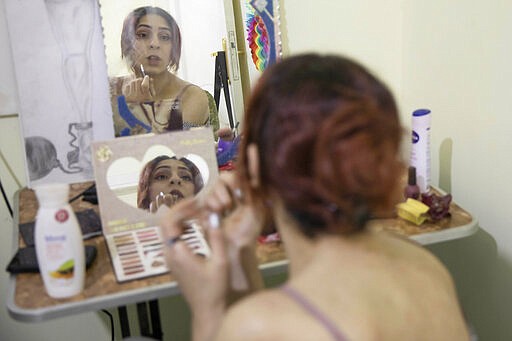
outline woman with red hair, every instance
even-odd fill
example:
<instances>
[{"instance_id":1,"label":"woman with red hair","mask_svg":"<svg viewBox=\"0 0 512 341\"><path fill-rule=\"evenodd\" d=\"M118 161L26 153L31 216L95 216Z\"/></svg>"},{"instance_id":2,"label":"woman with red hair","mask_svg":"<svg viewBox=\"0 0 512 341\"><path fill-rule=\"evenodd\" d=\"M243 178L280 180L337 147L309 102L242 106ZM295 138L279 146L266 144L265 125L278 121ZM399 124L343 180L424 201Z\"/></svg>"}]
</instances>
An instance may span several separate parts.
<instances>
[{"instance_id":1,"label":"woman with red hair","mask_svg":"<svg viewBox=\"0 0 512 341\"><path fill-rule=\"evenodd\" d=\"M401 129L396 105L392 95L385 85L358 63L343 57L306 54L287 58L266 69L255 88L247 109L236 172L222 175L218 184L205 200L186 200L174 206L162 222L163 233L168 240L166 251L169 266L192 310L194 340L467 340L468 335L451 276L442 264L428 251L412 241L393 234L368 228L369 218L390 213L401 198L401 178L404 168L400 156ZM289 262L289 278L282 287L261 291L262 281L257 267L256 242L268 216L272 220L282 238ZM213 255L208 259L196 258L184 243L175 242L187 220L203 215L210 216L208 233ZM251 294L233 304L232 293L241 289Z\"/></svg>"}]
</instances>

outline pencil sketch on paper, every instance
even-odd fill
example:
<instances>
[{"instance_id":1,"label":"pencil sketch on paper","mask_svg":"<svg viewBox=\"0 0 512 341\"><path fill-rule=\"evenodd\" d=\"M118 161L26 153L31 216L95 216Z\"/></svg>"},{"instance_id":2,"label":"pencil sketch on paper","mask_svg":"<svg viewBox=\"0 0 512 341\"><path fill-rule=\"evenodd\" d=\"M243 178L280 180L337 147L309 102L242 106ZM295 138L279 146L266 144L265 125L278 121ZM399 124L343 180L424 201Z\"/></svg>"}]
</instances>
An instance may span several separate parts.
<instances>
[{"instance_id":1,"label":"pencil sketch on paper","mask_svg":"<svg viewBox=\"0 0 512 341\"><path fill-rule=\"evenodd\" d=\"M31 137L25 138L25 146L30 180L33 181L43 178L49 174L53 169L57 168L68 174L73 174L82 170L67 170L58 159L56 149L53 143L44 137L35 136Z\"/></svg>"},{"instance_id":2,"label":"pencil sketch on paper","mask_svg":"<svg viewBox=\"0 0 512 341\"><path fill-rule=\"evenodd\" d=\"M45 5L48 15L51 28L60 51L62 76L67 95L70 100L74 112L78 114L78 122L73 122L69 124L68 132L71 137L69 144L72 149L67 154L68 166L77 172L84 172L92 175L92 166L90 154L90 144L92 140L91 101L91 68L89 55L92 33L94 29L93 23L95 7L93 1L83 0L45 0Z\"/></svg>"},{"instance_id":3,"label":"pencil sketch on paper","mask_svg":"<svg viewBox=\"0 0 512 341\"><path fill-rule=\"evenodd\" d=\"M29 179L29 186L47 182L78 182L94 179L91 155L91 144L93 140L106 140L114 137L113 130L112 113L109 100L107 72L98 0L34 0L32 1L6 1L6 14L16 74L20 104L20 115L24 140L27 171ZM38 32L36 40L32 30L26 30L35 26Z\"/></svg>"}]
</instances>

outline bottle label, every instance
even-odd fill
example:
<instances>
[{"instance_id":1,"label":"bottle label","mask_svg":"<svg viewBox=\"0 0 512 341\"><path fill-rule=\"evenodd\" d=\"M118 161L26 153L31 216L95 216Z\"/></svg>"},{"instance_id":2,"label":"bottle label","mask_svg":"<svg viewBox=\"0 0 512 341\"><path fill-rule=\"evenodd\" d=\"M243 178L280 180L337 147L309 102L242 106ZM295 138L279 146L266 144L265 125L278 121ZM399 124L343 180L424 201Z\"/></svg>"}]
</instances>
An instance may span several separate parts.
<instances>
[{"instance_id":1,"label":"bottle label","mask_svg":"<svg viewBox=\"0 0 512 341\"><path fill-rule=\"evenodd\" d=\"M412 143L410 165L416 168L416 181L422 193L427 192L430 185L430 130L431 114L429 109L420 109L413 112L412 127Z\"/></svg>"},{"instance_id":2,"label":"bottle label","mask_svg":"<svg viewBox=\"0 0 512 341\"><path fill-rule=\"evenodd\" d=\"M69 217L69 215L68 211L64 209L59 209L55 214L55 220L59 222L59 223L63 223L67 221Z\"/></svg>"},{"instance_id":3,"label":"bottle label","mask_svg":"<svg viewBox=\"0 0 512 341\"><path fill-rule=\"evenodd\" d=\"M412 133L412 143L414 144L418 143L420 138L417 132L413 130Z\"/></svg>"},{"instance_id":4,"label":"bottle label","mask_svg":"<svg viewBox=\"0 0 512 341\"><path fill-rule=\"evenodd\" d=\"M73 257L73 253L67 241L67 237L64 235L44 235L45 245L45 253L47 262L48 276L52 284L60 287L72 285L74 276L74 271L75 261ZM60 210L65 212L67 214L66 210ZM58 215L57 211L56 218Z\"/></svg>"}]
</instances>

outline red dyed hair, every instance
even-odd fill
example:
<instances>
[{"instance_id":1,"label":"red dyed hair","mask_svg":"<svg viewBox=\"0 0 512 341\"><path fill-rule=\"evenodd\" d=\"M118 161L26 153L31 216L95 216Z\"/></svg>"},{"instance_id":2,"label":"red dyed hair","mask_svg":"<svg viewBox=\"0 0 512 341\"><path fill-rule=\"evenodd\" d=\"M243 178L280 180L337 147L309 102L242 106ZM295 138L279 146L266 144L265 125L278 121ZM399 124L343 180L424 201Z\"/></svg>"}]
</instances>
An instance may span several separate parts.
<instances>
[{"instance_id":1,"label":"red dyed hair","mask_svg":"<svg viewBox=\"0 0 512 341\"><path fill-rule=\"evenodd\" d=\"M385 85L358 63L343 57L306 54L286 58L270 67L264 72L255 88L247 108L238 168L243 186L256 203L262 203L273 195L277 195L308 237L323 233L349 233L363 229L368 218L381 210L391 209L397 200L396 191L403 167L399 157L399 150L402 133L396 105L392 95ZM250 188L246 149L250 143L258 146L260 170L260 188Z\"/></svg>"}]
</instances>

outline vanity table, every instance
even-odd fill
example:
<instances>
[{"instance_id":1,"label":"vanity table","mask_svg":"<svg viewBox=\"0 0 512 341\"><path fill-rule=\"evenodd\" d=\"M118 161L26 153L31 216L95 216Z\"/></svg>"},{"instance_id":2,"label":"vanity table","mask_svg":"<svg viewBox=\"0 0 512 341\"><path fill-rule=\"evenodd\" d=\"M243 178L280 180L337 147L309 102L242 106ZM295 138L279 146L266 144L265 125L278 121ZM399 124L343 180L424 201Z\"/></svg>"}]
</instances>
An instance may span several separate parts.
<instances>
[{"instance_id":1,"label":"vanity table","mask_svg":"<svg viewBox=\"0 0 512 341\"><path fill-rule=\"evenodd\" d=\"M118 307L123 337L130 334L125 305L143 302L149 302L150 310L155 308L150 304L161 297L176 295L181 293L171 273L121 283L117 282L113 269L108 250L103 236L98 236L91 239L85 240L83 244L95 246L97 250L96 258L86 272L86 278L83 292L79 295L65 299L53 299L46 294L42 278L39 273L23 273L10 276L6 301L7 308L11 317L17 320L27 322L39 322L80 313ZM15 193L14 202L13 235L13 256L20 247L26 246L19 232L19 225L35 220L38 207L37 199L33 190L25 188ZM277 243L261 244L258 249L258 256L263 274L268 276L286 271L287 263L284 251L281 245ZM99 214L99 207L79 199L71 203L72 208L77 212L93 208ZM91 186L91 182L70 185L69 197L74 197ZM150 324L158 323L159 319L155 319L152 315ZM139 309L138 316L141 324L141 313ZM147 315L144 319L149 320Z\"/></svg>"},{"instance_id":2,"label":"vanity table","mask_svg":"<svg viewBox=\"0 0 512 341\"><path fill-rule=\"evenodd\" d=\"M17 320L28 322L42 321L80 313L127 305L134 303L155 300L164 296L178 295L180 291L171 273L120 283L116 280L103 235L85 241L85 245L94 245L97 249L97 257L87 271L84 291L79 295L66 299L53 299L46 294L41 276L37 273L25 273L11 276L7 296L7 308L11 317ZM418 226L403 220L391 218L372 221L372 228L388 230L404 235L423 244L428 244L466 237L476 232L478 228L477 221L472 215L452 201L450 209L451 217L434 224L429 223ZM23 239L19 236L18 225L34 220L37 212L37 200L33 191L25 188L15 193L14 211L13 255L18 248L24 246ZM257 253L263 275L267 276L285 272L287 268L287 260L281 243L274 242L259 245ZM71 205L76 212L91 208L99 212L97 206L81 200L76 200ZM92 184L90 183L71 184L70 197L76 196Z\"/></svg>"}]
</instances>

